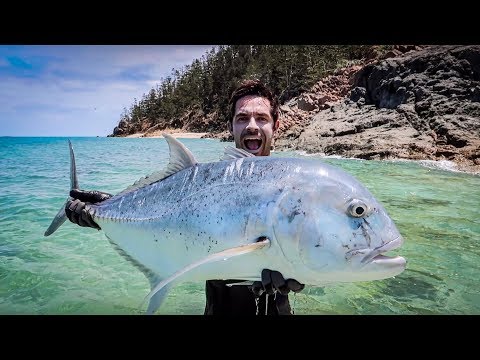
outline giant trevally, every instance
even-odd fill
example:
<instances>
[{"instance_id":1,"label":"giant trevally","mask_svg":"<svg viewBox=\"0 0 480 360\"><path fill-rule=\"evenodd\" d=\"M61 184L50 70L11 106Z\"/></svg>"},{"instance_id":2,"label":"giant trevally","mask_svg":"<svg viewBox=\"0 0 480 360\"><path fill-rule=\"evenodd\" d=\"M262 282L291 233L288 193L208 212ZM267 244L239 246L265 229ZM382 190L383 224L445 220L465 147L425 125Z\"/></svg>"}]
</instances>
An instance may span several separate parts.
<instances>
[{"instance_id":1,"label":"giant trevally","mask_svg":"<svg viewBox=\"0 0 480 360\"><path fill-rule=\"evenodd\" d=\"M172 285L185 281L202 281L212 279L237 279L251 282L261 280L261 273L264 268L278 270L286 279L292 278L306 285L321 286L334 283L378 280L398 275L405 269L406 261L401 256L387 257L384 253L402 246L403 238L384 208L360 182L344 171L317 159L274 157L256 157L240 149L226 147L223 157L218 162L198 163L191 152L180 142L169 135L164 134L170 150L169 163L165 169L143 178L114 196L100 203L86 206L86 210L118 251L141 270L149 280L152 289L145 299L150 302L146 313L155 313ZM67 218L63 206L44 235L51 235ZM72 189L78 189L74 152L69 141L71 165L70 176Z\"/></svg>"}]
</instances>

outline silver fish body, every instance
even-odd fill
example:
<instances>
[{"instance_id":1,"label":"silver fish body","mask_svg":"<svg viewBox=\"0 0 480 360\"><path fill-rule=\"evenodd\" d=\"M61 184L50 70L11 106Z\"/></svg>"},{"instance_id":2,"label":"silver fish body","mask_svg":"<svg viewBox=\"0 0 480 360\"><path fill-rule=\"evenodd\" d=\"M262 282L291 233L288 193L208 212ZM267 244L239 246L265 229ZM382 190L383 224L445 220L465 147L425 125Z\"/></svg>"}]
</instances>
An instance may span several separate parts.
<instances>
[{"instance_id":1,"label":"silver fish body","mask_svg":"<svg viewBox=\"0 0 480 360\"><path fill-rule=\"evenodd\" d=\"M290 158L256 157L200 164L182 170L165 179L123 195L114 197L89 210L108 238L137 261L161 277L165 277L199 259L226 249L255 242L264 236L272 241L268 249L234 258L225 263L215 262L185 276L184 280L231 279L259 280L262 268L278 269L284 276L312 285L320 285L327 282L371 280L392 275L387 271L364 275L365 268L373 265L362 264L360 258L392 241L401 242L400 234L383 208L361 184L343 171L316 160ZM361 218L352 217L348 212L349 203L359 199L368 206L369 215ZM393 265L394 275L403 269L400 258L398 268Z\"/></svg>"},{"instance_id":2,"label":"silver fish body","mask_svg":"<svg viewBox=\"0 0 480 360\"><path fill-rule=\"evenodd\" d=\"M332 283L377 280L399 275L406 267L406 260L401 256L388 257L383 254L401 246L403 239L385 209L361 183L345 171L315 159L273 157L256 157L239 149L227 148L222 161L199 164L184 145L169 135L164 135L170 147L170 163L165 169L140 180L120 193L98 204L87 205L86 209L118 251L146 274L153 290L147 297L150 301L148 312L153 313L158 307L172 284L183 281L200 281L218 279L260 280L262 270L266 268L279 271L286 279L292 278L306 285L320 286ZM49 236L66 220L63 206L44 235ZM71 169L71 188L79 188L73 151L70 143Z\"/></svg>"}]
</instances>

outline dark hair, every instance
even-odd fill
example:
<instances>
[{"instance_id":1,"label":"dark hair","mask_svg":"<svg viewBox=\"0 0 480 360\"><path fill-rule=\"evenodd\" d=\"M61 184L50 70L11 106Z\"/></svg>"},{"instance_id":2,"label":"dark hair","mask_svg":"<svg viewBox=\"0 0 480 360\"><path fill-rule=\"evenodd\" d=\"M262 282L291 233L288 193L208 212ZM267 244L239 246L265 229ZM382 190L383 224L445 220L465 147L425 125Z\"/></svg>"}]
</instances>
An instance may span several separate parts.
<instances>
[{"instance_id":1,"label":"dark hair","mask_svg":"<svg viewBox=\"0 0 480 360\"><path fill-rule=\"evenodd\" d=\"M243 80L240 84L233 92L230 99L229 103L230 107L230 116L229 121L232 122L235 114L236 102L241 98L248 95L255 95L267 98L270 102L271 108L270 112L274 122L278 119L279 115L279 103L277 97L273 95L272 91L268 87L258 80Z\"/></svg>"}]
</instances>

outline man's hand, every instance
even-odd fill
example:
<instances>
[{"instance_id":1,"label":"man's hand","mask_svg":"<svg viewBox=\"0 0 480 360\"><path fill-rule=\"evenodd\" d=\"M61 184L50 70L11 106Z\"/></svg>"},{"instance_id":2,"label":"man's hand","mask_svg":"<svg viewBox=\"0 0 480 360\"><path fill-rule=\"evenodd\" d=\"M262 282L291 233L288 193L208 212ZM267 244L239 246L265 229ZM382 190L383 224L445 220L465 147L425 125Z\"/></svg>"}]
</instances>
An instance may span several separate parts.
<instances>
[{"instance_id":1,"label":"man's hand","mask_svg":"<svg viewBox=\"0 0 480 360\"><path fill-rule=\"evenodd\" d=\"M97 229L101 228L94 222L89 213L85 210L85 206L91 204L96 204L108 199L113 195L104 192L96 191L87 191L74 189L70 191L70 195L73 199L69 200L66 204L65 208L65 212L67 217L71 222L83 227L91 227Z\"/></svg>"},{"instance_id":2,"label":"man's hand","mask_svg":"<svg viewBox=\"0 0 480 360\"><path fill-rule=\"evenodd\" d=\"M261 275L262 281L257 281L252 284L251 287L252 292L257 296L261 295L265 292L270 295L275 293L277 291L284 295L288 295L289 292L292 291L296 293L302 291L305 285L300 283L293 279L289 279L285 280L283 276L280 272L267 269L263 269Z\"/></svg>"}]
</instances>

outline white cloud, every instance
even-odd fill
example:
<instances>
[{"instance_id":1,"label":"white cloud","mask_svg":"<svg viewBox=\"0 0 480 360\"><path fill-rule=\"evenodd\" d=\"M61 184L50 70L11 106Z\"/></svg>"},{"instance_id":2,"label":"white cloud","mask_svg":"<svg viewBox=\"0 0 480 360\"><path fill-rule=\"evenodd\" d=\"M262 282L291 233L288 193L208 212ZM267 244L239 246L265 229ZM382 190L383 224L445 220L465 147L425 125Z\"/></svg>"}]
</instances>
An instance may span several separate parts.
<instances>
[{"instance_id":1,"label":"white cloud","mask_svg":"<svg viewBox=\"0 0 480 360\"><path fill-rule=\"evenodd\" d=\"M8 74L3 67L0 73L0 135L51 136L95 135L103 136L110 134L118 123L123 108L130 108L135 98L139 99L164 78L171 75L172 68L179 69L196 59L200 59L213 46L142 46L138 45L118 46L73 46L25 46L0 48L0 67L9 65L5 56L15 56L34 66L29 76L18 75L13 67Z\"/></svg>"}]
</instances>

